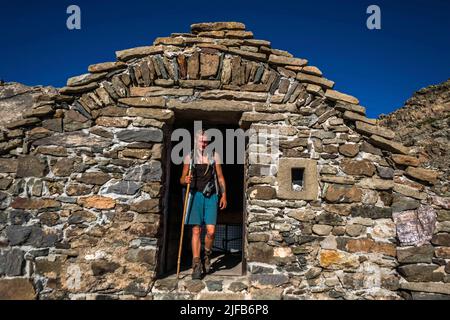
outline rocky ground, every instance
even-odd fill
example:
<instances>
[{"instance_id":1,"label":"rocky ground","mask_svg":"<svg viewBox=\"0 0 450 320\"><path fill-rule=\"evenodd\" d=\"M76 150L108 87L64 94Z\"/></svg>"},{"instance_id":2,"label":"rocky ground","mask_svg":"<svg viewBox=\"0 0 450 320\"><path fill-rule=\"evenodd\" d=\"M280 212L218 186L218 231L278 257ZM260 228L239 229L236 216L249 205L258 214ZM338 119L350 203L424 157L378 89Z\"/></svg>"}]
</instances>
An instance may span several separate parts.
<instances>
[{"instance_id":1,"label":"rocky ground","mask_svg":"<svg viewBox=\"0 0 450 320\"><path fill-rule=\"evenodd\" d=\"M447 181L450 171L450 79L442 83L435 85L431 85L414 93L411 98L406 101L404 106L389 114L380 116L380 121L382 125L393 129L396 133L397 139L407 146L414 146L423 148L424 152L424 156L428 158L428 164L434 168L442 170L447 175ZM447 187L445 193L450 194Z\"/></svg>"}]
</instances>

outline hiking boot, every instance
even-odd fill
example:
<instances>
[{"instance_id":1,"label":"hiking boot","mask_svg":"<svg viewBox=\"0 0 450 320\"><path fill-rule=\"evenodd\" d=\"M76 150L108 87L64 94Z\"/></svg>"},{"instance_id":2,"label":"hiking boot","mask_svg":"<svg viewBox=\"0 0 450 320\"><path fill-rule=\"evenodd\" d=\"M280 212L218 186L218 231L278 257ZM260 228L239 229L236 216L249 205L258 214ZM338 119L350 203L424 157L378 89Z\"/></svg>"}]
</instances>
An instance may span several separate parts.
<instances>
[{"instance_id":1,"label":"hiking boot","mask_svg":"<svg viewBox=\"0 0 450 320\"><path fill-rule=\"evenodd\" d=\"M193 280L196 279L201 279L202 274L202 270L201 259L198 257L197 257L193 259L192 269L192 275L191 275Z\"/></svg>"},{"instance_id":2,"label":"hiking boot","mask_svg":"<svg viewBox=\"0 0 450 320\"><path fill-rule=\"evenodd\" d=\"M211 256L212 252L211 250L207 250L205 249L204 265L205 269L205 273L209 273L211 269Z\"/></svg>"}]
</instances>

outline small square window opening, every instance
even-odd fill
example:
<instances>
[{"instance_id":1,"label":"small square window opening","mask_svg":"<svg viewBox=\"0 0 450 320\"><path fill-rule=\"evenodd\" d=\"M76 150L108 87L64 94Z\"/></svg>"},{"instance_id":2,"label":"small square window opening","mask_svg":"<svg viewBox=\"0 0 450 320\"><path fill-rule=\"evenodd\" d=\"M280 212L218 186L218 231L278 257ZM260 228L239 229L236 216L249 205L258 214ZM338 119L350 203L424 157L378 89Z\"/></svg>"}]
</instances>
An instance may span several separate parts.
<instances>
[{"instance_id":1,"label":"small square window opening","mask_svg":"<svg viewBox=\"0 0 450 320\"><path fill-rule=\"evenodd\" d=\"M302 191L304 187L304 168L292 168L291 171L291 182L292 190L295 191Z\"/></svg>"}]
</instances>

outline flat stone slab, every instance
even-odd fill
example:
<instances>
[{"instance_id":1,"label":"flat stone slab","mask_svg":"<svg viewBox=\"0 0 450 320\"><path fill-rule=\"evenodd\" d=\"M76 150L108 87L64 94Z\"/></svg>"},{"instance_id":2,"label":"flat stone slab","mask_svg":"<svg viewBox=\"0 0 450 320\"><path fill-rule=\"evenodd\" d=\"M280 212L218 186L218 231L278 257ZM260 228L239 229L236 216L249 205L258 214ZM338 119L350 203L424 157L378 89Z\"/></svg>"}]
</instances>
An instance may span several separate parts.
<instances>
[{"instance_id":1,"label":"flat stone slab","mask_svg":"<svg viewBox=\"0 0 450 320\"><path fill-rule=\"evenodd\" d=\"M443 283L423 282L409 282L405 283L400 283L400 288L403 289L413 291L417 291L434 293L438 293L450 295L450 283Z\"/></svg>"},{"instance_id":2,"label":"flat stone slab","mask_svg":"<svg viewBox=\"0 0 450 320\"><path fill-rule=\"evenodd\" d=\"M402 144L394 141L391 141L382 137L376 135L372 135L370 138L370 142L376 146L383 149L394 153L407 154L409 153L410 149Z\"/></svg>"},{"instance_id":3,"label":"flat stone slab","mask_svg":"<svg viewBox=\"0 0 450 320\"><path fill-rule=\"evenodd\" d=\"M54 145L66 147L94 147L105 148L111 145L112 141L107 139L92 135L87 134L82 132L73 132L75 133L54 134L56 135L36 140L31 144L35 146L48 145Z\"/></svg>"},{"instance_id":4,"label":"flat stone slab","mask_svg":"<svg viewBox=\"0 0 450 320\"><path fill-rule=\"evenodd\" d=\"M336 101L336 100L343 101L348 103L357 105L359 104L359 100L356 98L350 95L339 92L335 90L327 90L325 93L325 97L331 100Z\"/></svg>"},{"instance_id":5,"label":"flat stone slab","mask_svg":"<svg viewBox=\"0 0 450 320\"><path fill-rule=\"evenodd\" d=\"M116 52L116 56L118 60L125 61L135 58L138 58L154 54L160 53L164 52L162 46L142 46L144 47L139 47L118 51Z\"/></svg>"},{"instance_id":6,"label":"flat stone slab","mask_svg":"<svg viewBox=\"0 0 450 320\"><path fill-rule=\"evenodd\" d=\"M245 30L246 28L245 24L244 24L240 22L209 22L205 23L196 23L191 25L191 31L194 33L210 31L231 30Z\"/></svg>"}]
</instances>

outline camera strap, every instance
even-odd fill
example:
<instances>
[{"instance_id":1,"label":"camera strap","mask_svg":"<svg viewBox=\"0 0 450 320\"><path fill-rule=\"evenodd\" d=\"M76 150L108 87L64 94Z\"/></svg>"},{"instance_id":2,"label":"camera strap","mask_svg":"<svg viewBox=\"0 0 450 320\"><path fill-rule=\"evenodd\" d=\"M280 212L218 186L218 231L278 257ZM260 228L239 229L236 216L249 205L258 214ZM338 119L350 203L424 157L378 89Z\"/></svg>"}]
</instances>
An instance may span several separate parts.
<instances>
[{"instance_id":1,"label":"camera strap","mask_svg":"<svg viewBox=\"0 0 450 320\"><path fill-rule=\"evenodd\" d=\"M216 163L214 157L214 152L211 161L210 159L210 164L212 167L214 179L215 186L215 190L217 195L220 195L220 191L218 187L218 180L216 171L216 167L215 165Z\"/></svg>"}]
</instances>

